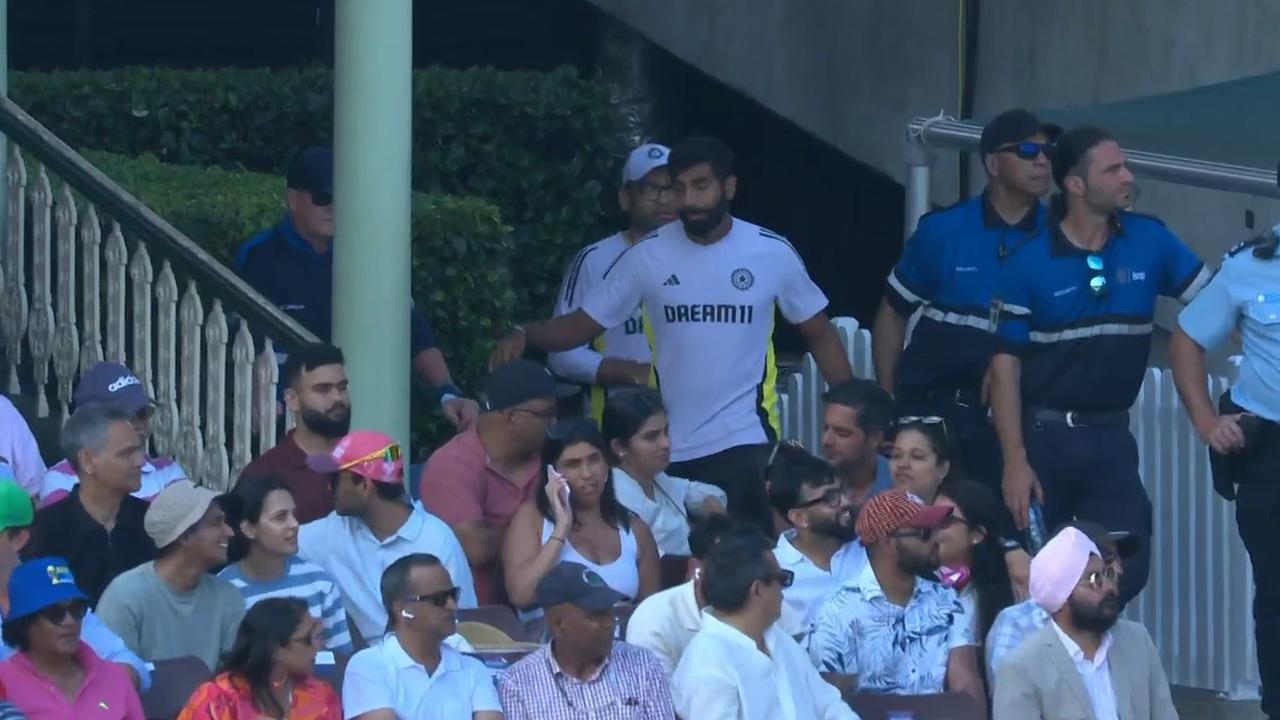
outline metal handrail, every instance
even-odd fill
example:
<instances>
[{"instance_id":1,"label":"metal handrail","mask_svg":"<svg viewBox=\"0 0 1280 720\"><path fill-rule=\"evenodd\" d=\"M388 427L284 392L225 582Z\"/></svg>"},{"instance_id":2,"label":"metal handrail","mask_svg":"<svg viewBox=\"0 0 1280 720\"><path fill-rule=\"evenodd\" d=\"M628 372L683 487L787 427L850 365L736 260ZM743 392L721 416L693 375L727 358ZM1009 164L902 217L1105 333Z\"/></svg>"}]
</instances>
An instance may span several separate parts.
<instances>
[{"instance_id":1,"label":"metal handrail","mask_svg":"<svg viewBox=\"0 0 1280 720\"><path fill-rule=\"evenodd\" d=\"M1135 150L1126 149L1128 167L1136 174L1164 181L1210 189L1254 195L1280 198L1280 189L1276 171L1200 160ZM975 150L979 147L982 125L948 119L917 117L909 123L909 133L920 138L926 146L939 146L962 150Z\"/></svg>"},{"instance_id":2,"label":"metal handrail","mask_svg":"<svg viewBox=\"0 0 1280 720\"><path fill-rule=\"evenodd\" d=\"M268 335L278 344L293 347L318 340L314 335L266 299L205 250L88 161L8 98L0 97L0 131L25 151L29 152L55 174L117 221L130 237L137 238L159 251L181 271L212 291L229 310L248 322L251 327Z\"/></svg>"}]
</instances>

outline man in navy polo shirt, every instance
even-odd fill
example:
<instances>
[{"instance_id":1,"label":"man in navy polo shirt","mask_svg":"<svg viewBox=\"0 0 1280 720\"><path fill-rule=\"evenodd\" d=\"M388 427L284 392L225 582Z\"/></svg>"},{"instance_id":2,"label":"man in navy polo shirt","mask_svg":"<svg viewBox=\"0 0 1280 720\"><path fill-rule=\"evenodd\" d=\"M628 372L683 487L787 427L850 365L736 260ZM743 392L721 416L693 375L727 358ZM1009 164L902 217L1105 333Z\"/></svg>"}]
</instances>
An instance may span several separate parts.
<instances>
[{"instance_id":1,"label":"man in navy polo shirt","mask_svg":"<svg viewBox=\"0 0 1280 720\"><path fill-rule=\"evenodd\" d=\"M1122 602L1128 602L1145 586L1149 567L1152 508L1139 476L1137 446L1128 428L1128 410L1139 391L1148 360L1157 295L1166 295L1187 303L1212 277L1199 259L1157 218L1125 211L1131 202L1134 179L1119 144L1103 130L1084 126L1059 137L1052 159L1054 183L1060 188L1047 231L1006 259L995 300L1000 312L998 347L992 361L992 405L1003 452L1003 496L1019 527L1026 527L1032 496L1043 502L1044 525L1054 528L1076 517L1097 522L1111 531L1128 531L1141 538L1140 548L1127 563L1120 587Z\"/></svg>"},{"instance_id":2,"label":"man in navy polo shirt","mask_svg":"<svg viewBox=\"0 0 1280 720\"><path fill-rule=\"evenodd\" d=\"M279 224L251 238L238 251L233 268L244 280L324 342L330 342L333 298L332 272L334 221L332 185L333 175L333 154L329 148L312 147L302 152L287 169L286 214ZM470 426L478 414L478 403L465 397L453 384L448 367L429 322L416 308L412 308L410 327L413 370L438 394L445 417L460 430Z\"/></svg>"}]
</instances>

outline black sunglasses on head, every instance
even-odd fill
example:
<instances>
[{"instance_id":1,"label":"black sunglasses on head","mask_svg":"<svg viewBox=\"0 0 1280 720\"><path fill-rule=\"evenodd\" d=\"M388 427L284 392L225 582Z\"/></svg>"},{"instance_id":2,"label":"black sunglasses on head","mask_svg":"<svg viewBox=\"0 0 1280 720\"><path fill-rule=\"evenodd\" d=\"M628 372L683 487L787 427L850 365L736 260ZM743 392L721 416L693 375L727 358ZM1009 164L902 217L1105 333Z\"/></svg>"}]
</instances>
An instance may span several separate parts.
<instances>
[{"instance_id":1,"label":"black sunglasses on head","mask_svg":"<svg viewBox=\"0 0 1280 720\"><path fill-rule=\"evenodd\" d=\"M1023 160L1032 160L1043 153L1047 159L1054 148L1054 143L1038 143L1029 141L1002 147L997 149L993 152L1000 153L1011 153Z\"/></svg>"}]
</instances>

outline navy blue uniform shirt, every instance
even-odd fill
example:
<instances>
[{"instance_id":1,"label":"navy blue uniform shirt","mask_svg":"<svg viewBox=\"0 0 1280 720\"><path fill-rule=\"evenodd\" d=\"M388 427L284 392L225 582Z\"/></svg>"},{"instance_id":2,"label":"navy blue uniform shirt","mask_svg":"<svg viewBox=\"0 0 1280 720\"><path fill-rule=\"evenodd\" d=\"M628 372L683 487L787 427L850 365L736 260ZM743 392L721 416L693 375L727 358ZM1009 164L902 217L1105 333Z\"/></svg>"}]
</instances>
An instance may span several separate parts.
<instances>
[{"instance_id":1,"label":"navy blue uniform shirt","mask_svg":"<svg viewBox=\"0 0 1280 720\"><path fill-rule=\"evenodd\" d=\"M921 305L925 306L899 363L898 382L899 388L937 387L978 391L995 345L992 297L998 282L1002 259L1042 232L1048 212L1039 202L1016 225L1007 224L989 203L986 192L980 196L923 216L888 279L886 298L895 311L907 316Z\"/></svg>"},{"instance_id":2,"label":"navy blue uniform shirt","mask_svg":"<svg viewBox=\"0 0 1280 720\"><path fill-rule=\"evenodd\" d=\"M287 214L278 225L251 238L238 250L233 269L243 279L271 302L288 314L324 342L331 342L333 289L332 270L332 252L319 254L295 229ZM415 356L422 351L438 345L431 325L414 307L410 312L411 355Z\"/></svg>"},{"instance_id":3,"label":"navy blue uniform shirt","mask_svg":"<svg viewBox=\"0 0 1280 720\"><path fill-rule=\"evenodd\" d=\"M1094 254L1070 244L1057 223L1052 221L1045 232L1005 259L997 296L1000 302L999 351L1021 357L1021 389L1023 406L1082 412L1126 411L1136 399L1147 366L1157 295L1165 295L1187 303L1213 276L1197 256L1156 217L1122 211L1113 219L1110 237L1103 248ZM1090 289L1098 277L1103 278L1101 292Z\"/></svg>"}]
</instances>

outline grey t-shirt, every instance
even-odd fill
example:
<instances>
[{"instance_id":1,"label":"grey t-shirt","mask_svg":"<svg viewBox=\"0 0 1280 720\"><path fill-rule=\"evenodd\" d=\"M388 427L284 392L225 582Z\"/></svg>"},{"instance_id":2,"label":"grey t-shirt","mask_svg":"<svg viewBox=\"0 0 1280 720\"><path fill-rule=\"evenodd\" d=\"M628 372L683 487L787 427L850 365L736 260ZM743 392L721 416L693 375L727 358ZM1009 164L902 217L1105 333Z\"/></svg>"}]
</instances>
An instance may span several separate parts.
<instances>
[{"instance_id":1,"label":"grey t-shirt","mask_svg":"<svg viewBox=\"0 0 1280 720\"><path fill-rule=\"evenodd\" d=\"M245 611L244 596L229 582L212 575L204 574L195 589L185 593L177 593L156 572L152 561L121 574L113 580L104 592L95 611L105 624L121 637L132 651L148 661L156 661L185 656L199 657L212 670L216 669L221 655L230 649Z\"/></svg>"}]
</instances>

